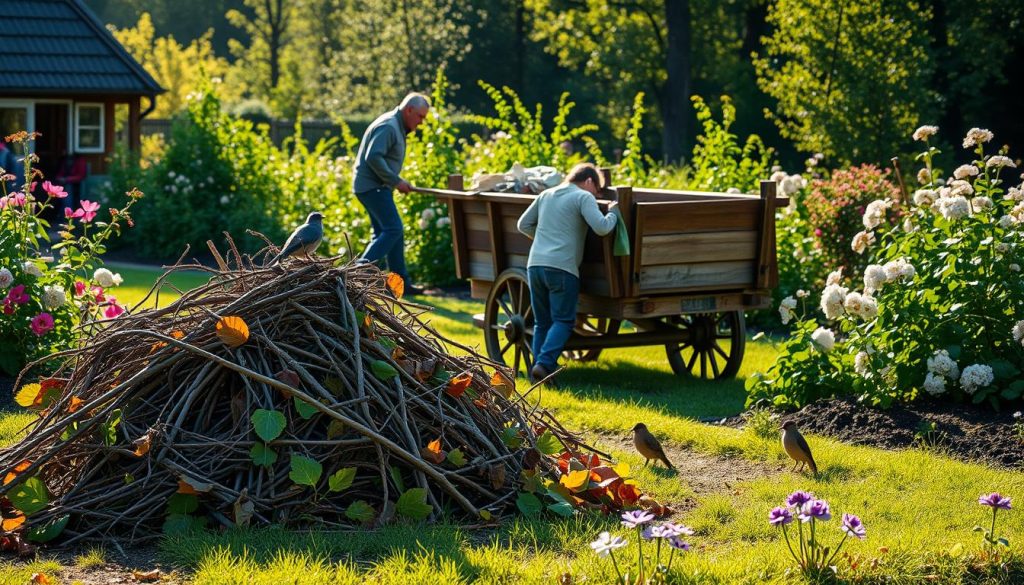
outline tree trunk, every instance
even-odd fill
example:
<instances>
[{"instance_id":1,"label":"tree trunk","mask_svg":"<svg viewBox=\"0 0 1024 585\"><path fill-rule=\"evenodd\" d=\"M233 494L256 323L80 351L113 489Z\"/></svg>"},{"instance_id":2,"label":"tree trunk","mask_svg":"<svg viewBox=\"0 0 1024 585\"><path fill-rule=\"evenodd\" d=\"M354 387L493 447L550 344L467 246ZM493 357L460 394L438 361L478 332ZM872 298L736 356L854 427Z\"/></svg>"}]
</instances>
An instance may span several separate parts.
<instances>
[{"instance_id":1,"label":"tree trunk","mask_svg":"<svg viewBox=\"0 0 1024 585\"><path fill-rule=\"evenodd\" d=\"M662 100L663 132L663 154L666 161L672 163L679 162L684 156L691 141L688 107L691 90L690 60L691 48L691 14L688 0L665 0L665 11L667 30L666 68L667 80Z\"/></svg>"},{"instance_id":2,"label":"tree trunk","mask_svg":"<svg viewBox=\"0 0 1024 585\"><path fill-rule=\"evenodd\" d=\"M516 57L516 85L515 89L521 96L524 95L526 84L526 42L525 19L525 9L523 0L514 0L515 10L515 45L517 54Z\"/></svg>"}]
</instances>

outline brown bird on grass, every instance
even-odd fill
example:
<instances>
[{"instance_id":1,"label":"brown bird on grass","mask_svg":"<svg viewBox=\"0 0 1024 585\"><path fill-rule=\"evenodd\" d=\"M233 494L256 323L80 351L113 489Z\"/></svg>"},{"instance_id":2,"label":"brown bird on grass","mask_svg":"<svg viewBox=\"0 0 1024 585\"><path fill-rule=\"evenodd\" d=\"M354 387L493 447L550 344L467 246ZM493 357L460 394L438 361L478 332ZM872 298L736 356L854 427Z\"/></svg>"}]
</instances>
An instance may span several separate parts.
<instances>
[{"instance_id":1,"label":"brown bird on grass","mask_svg":"<svg viewBox=\"0 0 1024 585\"><path fill-rule=\"evenodd\" d=\"M817 467L808 444L797 428L795 421L786 421L781 428L782 436L781 434L782 445L785 451L795 462L794 467L795 472L798 464L801 470L805 464L809 467L813 474L817 476Z\"/></svg>"},{"instance_id":2,"label":"brown bird on grass","mask_svg":"<svg viewBox=\"0 0 1024 585\"><path fill-rule=\"evenodd\" d=\"M674 469L674 467L667 458L661 445L657 438L648 430L645 424L641 423L637 423L632 429L635 448L646 458L645 467L652 459L663 462L668 469Z\"/></svg>"}]
</instances>

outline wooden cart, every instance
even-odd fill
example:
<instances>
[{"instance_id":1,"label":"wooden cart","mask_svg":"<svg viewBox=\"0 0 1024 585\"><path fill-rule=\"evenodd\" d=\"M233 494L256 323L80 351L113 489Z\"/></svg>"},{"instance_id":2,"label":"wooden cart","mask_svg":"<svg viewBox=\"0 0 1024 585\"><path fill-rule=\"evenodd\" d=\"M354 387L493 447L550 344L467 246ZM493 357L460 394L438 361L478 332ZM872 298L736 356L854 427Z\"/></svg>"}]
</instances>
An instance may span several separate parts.
<instances>
[{"instance_id":1,"label":"wooden cart","mask_svg":"<svg viewBox=\"0 0 1024 585\"><path fill-rule=\"evenodd\" d=\"M590 231L580 272L581 290L575 333L566 344L564 358L585 361L596 360L604 348L663 345L674 373L712 379L735 377L741 365L746 339L744 311L771 306L771 289L778 284L774 209L788 204L788 199L776 197L776 182L761 181L760 196L618 187L607 189L598 203L605 212L612 199L617 200L630 237L630 256L613 255L613 234L602 238ZM427 190L448 205L457 276L470 280L473 298L485 299L485 312L473 319L483 329L488 357L525 373L533 364L531 345L533 326L526 267L531 240L517 230L517 221L536 195L464 192L463 176L452 175L446 190Z\"/></svg>"}]
</instances>

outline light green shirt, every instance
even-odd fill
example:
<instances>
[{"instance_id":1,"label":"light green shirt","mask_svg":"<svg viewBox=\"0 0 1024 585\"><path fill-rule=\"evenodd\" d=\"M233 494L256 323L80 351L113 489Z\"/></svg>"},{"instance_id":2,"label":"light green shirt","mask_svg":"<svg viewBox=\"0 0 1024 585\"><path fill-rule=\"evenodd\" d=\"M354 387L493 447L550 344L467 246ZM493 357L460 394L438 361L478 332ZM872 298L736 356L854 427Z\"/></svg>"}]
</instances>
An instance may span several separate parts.
<instances>
[{"instance_id":1,"label":"light green shirt","mask_svg":"<svg viewBox=\"0 0 1024 585\"><path fill-rule=\"evenodd\" d=\"M614 213L602 214L593 195L574 184L567 183L544 191L539 195L518 220L517 228L521 232L534 240L528 258L528 267L539 266L561 269L578 277L588 226L602 237L615 229L617 220Z\"/></svg>"}]
</instances>

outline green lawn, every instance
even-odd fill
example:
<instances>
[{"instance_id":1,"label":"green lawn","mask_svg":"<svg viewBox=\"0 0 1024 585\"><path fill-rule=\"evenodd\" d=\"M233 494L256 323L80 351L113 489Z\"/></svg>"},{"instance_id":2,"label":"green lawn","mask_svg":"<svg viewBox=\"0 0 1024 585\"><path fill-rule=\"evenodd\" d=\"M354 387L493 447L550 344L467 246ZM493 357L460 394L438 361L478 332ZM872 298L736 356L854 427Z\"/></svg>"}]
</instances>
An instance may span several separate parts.
<instances>
[{"instance_id":1,"label":"green lawn","mask_svg":"<svg viewBox=\"0 0 1024 585\"><path fill-rule=\"evenodd\" d=\"M844 556L837 561L843 581L888 583L1021 582L1019 563L1011 563L1012 574L973 568L981 538L970 529L991 519L976 501L980 494L997 490L1012 496L1024 494L1024 475L961 462L921 451L890 451L847 445L813 436L809 439L823 473L818 478L778 471L787 463L776 438L762 439L753 433L702 424L695 419L739 413L745 401L741 379L774 360L774 350L765 343L749 343L740 379L723 383L701 383L672 376L662 348L643 348L606 351L596 364L570 364L561 379L562 389L532 393L566 425L595 434L624 435L635 422L643 421L674 448L688 448L721 458L720 465L729 466L738 458L754 461L774 472L765 478L733 483L719 493L695 496L687 477L648 467L633 452L612 452L632 466L642 486L662 501L677 502L694 497L697 504L679 519L696 529L692 551L677 558L670 578L677 583L722 583L803 582L788 571L791 566L781 535L767 524L768 511L796 489L809 490L830 502L835 518L827 524L824 539L837 542L839 517L844 511L859 514L867 526L867 541L848 541L844 549L855 559L856 571ZM603 529L630 537L613 518L588 515L569 520L505 518L498 529L471 531L452 522L431 526L397 525L373 532L292 533L277 529L248 530L164 540L161 555L197 584L258 583L551 583L568 574L574 583L610 583L611 564L593 554L587 544ZM483 345L480 333L471 326L471 314L481 311L480 303L444 298L423 298L438 307L431 321L443 334L469 345ZM1001 515L999 530L1016 546L1024 530L1024 518L1015 510ZM28 417L10 414L0 417L0 443L9 443ZM0 565L0 585L24 583L32 571ZM124 290L134 290L136 274L123 268ZM153 275L138 274L138 282L152 282Z\"/></svg>"}]
</instances>

